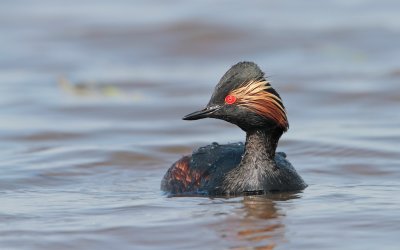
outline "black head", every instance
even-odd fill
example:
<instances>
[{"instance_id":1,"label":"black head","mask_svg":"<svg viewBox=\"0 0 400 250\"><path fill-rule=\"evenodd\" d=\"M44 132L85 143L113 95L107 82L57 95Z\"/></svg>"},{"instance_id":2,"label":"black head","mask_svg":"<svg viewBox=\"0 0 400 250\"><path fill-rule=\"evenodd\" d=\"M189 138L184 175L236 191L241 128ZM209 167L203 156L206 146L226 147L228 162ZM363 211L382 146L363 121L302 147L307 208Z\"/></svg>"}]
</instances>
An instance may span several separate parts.
<instances>
[{"instance_id":1,"label":"black head","mask_svg":"<svg viewBox=\"0 0 400 250\"><path fill-rule=\"evenodd\" d=\"M265 79L264 74L256 64L252 62L240 62L231 67L224 75L218 83L210 100L206 107L202 110L191 113L183 118L185 120L195 120L205 118L212 118L221 119L237 125L241 128L246 131L258 128L265 128L278 129L284 132L288 129L288 123L285 108L279 95L272 87L269 82Z\"/></svg>"}]
</instances>

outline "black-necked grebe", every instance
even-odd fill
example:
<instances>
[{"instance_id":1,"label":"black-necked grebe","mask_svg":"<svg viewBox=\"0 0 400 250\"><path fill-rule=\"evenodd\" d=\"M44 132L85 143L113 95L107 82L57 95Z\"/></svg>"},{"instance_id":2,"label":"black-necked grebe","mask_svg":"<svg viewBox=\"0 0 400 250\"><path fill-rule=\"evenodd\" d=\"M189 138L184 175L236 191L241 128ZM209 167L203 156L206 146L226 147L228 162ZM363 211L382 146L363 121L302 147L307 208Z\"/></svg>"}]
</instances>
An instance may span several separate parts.
<instances>
[{"instance_id":1,"label":"black-necked grebe","mask_svg":"<svg viewBox=\"0 0 400 250\"><path fill-rule=\"evenodd\" d=\"M246 132L246 142L221 145L215 143L198 149L191 155L183 157L171 166L162 180L161 189L172 194L234 195L267 193L274 191L289 191L302 190L307 186L287 159L284 153L275 153L278 142L281 136L289 127L285 108L279 95L265 78L264 74L256 64L251 62L240 62L230 68L219 81L208 104L203 110L191 113L182 119L187 120L195 120L205 118L212 118L221 119L237 125Z\"/></svg>"}]
</instances>

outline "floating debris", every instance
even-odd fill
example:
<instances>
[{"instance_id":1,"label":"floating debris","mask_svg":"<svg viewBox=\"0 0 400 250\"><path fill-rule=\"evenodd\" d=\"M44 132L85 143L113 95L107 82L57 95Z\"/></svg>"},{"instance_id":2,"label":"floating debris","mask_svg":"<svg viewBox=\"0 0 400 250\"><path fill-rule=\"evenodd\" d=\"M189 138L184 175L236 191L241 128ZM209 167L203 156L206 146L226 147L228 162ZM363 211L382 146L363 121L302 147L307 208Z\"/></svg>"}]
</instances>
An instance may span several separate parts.
<instances>
[{"instance_id":1,"label":"floating debris","mask_svg":"<svg viewBox=\"0 0 400 250\"><path fill-rule=\"evenodd\" d=\"M92 81L73 83L63 76L58 79L58 85L62 91L71 95L82 97L97 97L118 98L129 99L135 101L140 101L144 99L143 94L136 91L130 91L125 89L120 86L115 85L111 84L103 84ZM134 84L131 85L134 87Z\"/></svg>"}]
</instances>

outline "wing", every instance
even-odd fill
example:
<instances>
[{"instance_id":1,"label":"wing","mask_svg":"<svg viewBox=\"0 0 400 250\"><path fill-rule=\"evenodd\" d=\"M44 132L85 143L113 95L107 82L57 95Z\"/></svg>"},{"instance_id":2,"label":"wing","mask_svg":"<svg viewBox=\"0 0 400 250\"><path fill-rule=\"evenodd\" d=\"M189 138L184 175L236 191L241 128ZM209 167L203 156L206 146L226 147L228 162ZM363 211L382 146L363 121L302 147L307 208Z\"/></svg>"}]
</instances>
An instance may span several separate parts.
<instances>
[{"instance_id":1,"label":"wing","mask_svg":"<svg viewBox=\"0 0 400 250\"><path fill-rule=\"evenodd\" d=\"M161 184L161 190L169 192L176 194L177 193L186 193L193 189L199 188L200 183L201 178L207 178L207 175L191 168L190 165L190 161L192 160L192 156L184 156L170 167L164 177Z\"/></svg>"},{"instance_id":2,"label":"wing","mask_svg":"<svg viewBox=\"0 0 400 250\"><path fill-rule=\"evenodd\" d=\"M223 179L224 174L228 172L239 164L244 151L244 147L243 143L235 143L223 145L212 143L212 144L195 150L192 155L183 157L172 165L168 170L163 179L161 185L161 190L175 194L189 193L194 194L206 194L217 193Z\"/></svg>"}]
</instances>

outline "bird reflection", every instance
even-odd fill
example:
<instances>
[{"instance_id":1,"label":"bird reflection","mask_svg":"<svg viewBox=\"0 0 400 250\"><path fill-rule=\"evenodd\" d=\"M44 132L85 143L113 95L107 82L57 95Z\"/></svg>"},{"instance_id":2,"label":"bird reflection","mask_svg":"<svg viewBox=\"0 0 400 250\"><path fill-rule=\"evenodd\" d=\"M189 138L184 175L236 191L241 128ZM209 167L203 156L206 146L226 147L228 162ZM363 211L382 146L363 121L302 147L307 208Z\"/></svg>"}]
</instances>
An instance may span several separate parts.
<instances>
[{"instance_id":1,"label":"bird reflection","mask_svg":"<svg viewBox=\"0 0 400 250\"><path fill-rule=\"evenodd\" d=\"M229 240L229 245L231 245L231 249L239 250L240 249L246 249L269 250L273 249L280 243L285 241L285 227L283 223L283 218L285 217L285 213L275 205L281 201L287 201L293 199L300 198L298 193L278 193L276 194L245 196L242 202L244 206L238 212L241 219L234 218L228 219L227 223L223 225L222 237Z\"/></svg>"}]
</instances>

